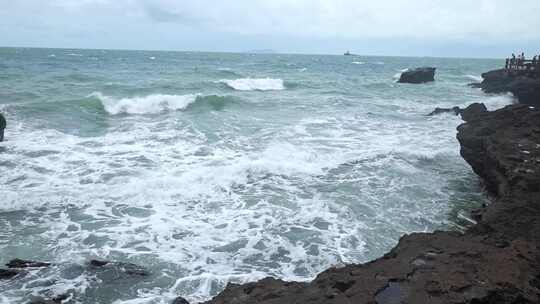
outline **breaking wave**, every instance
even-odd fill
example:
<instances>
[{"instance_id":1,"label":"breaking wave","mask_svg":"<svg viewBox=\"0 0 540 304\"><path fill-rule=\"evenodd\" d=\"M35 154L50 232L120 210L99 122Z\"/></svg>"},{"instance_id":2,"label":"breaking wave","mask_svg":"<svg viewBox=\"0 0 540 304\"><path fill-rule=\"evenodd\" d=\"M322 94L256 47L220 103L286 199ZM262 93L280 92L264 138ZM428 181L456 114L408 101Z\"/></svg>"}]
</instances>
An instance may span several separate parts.
<instances>
[{"instance_id":1,"label":"breaking wave","mask_svg":"<svg viewBox=\"0 0 540 304\"><path fill-rule=\"evenodd\" d=\"M281 79L263 78L259 79L251 78L241 78L243 79L229 80L221 80L218 82L226 84L229 87L235 90L242 91L262 91L281 90L285 90L286 88L283 80Z\"/></svg>"},{"instance_id":2,"label":"breaking wave","mask_svg":"<svg viewBox=\"0 0 540 304\"><path fill-rule=\"evenodd\" d=\"M232 97L226 96L213 95L203 96L198 94L176 95L154 94L142 97L122 98L118 98L107 96L99 92L93 92L89 97L98 99L106 112L111 115L126 114L156 114L167 111L182 110L186 110L196 103L202 102L215 110L220 110L228 103L234 101Z\"/></svg>"},{"instance_id":3,"label":"breaking wave","mask_svg":"<svg viewBox=\"0 0 540 304\"><path fill-rule=\"evenodd\" d=\"M484 79L480 76L472 75L465 75L465 79L466 78L473 81L478 82L482 82L483 80Z\"/></svg>"}]
</instances>

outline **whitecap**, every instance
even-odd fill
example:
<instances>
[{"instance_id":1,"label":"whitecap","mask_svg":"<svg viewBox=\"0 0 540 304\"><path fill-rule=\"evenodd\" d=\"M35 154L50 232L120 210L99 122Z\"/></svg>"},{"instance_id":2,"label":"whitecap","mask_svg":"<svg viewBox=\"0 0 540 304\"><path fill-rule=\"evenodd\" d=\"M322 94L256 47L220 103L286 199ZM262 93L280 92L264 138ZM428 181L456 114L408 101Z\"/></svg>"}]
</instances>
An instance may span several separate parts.
<instances>
[{"instance_id":1,"label":"whitecap","mask_svg":"<svg viewBox=\"0 0 540 304\"><path fill-rule=\"evenodd\" d=\"M242 91L262 91L281 90L285 90L286 88L282 79L263 78L259 79L251 78L241 78L243 79L229 80L220 80L219 82L225 84L231 88L235 90Z\"/></svg>"},{"instance_id":2,"label":"whitecap","mask_svg":"<svg viewBox=\"0 0 540 304\"><path fill-rule=\"evenodd\" d=\"M173 95L155 94L142 97L122 98L116 98L104 95L99 92L94 92L88 97L94 97L100 100L105 110L110 114L115 115L124 113L129 114L154 114L169 110L180 110L184 109L192 103L196 101L198 95L193 94L183 95Z\"/></svg>"},{"instance_id":3,"label":"whitecap","mask_svg":"<svg viewBox=\"0 0 540 304\"><path fill-rule=\"evenodd\" d=\"M352 63L352 64L361 65L365 64L365 62L355 61L353 62Z\"/></svg>"},{"instance_id":4,"label":"whitecap","mask_svg":"<svg viewBox=\"0 0 540 304\"><path fill-rule=\"evenodd\" d=\"M472 75L465 75L464 77L473 81L478 82L482 82L483 80L484 79L480 76Z\"/></svg>"},{"instance_id":5,"label":"whitecap","mask_svg":"<svg viewBox=\"0 0 540 304\"><path fill-rule=\"evenodd\" d=\"M157 58L153 56L148 58L151 60L155 60Z\"/></svg>"}]
</instances>

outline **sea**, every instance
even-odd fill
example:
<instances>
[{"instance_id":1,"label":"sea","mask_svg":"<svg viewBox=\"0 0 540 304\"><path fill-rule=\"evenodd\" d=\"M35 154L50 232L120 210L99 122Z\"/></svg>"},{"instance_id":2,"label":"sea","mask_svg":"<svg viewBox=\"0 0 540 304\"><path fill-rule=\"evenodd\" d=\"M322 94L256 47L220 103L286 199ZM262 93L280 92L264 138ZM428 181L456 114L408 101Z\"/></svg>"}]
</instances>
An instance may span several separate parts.
<instances>
[{"instance_id":1,"label":"sea","mask_svg":"<svg viewBox=\"0 0 540 304\"><path fill-rule=\"evenodd\" d=\"M471 224L470 211L487 201L479 179L461 157L455 129L463 121L451 114L427 116L436 107L464 106L481 101L491 110L513 103L512 95L487 95L467 85L481 80L481 73L504 65L502 59L427 58L103 50L0 48L0 111L7 118L6 141L0 144L0 264L19 258L53 263L50 267L27 269L11 280L0 280L0 304L24 303L40 297L48 299L67 294L67 303L166 304L179 295L194 303L208 300L223 290L228 283L251 282L268 276L289 281L309 281L326 268L371 261L388 252L404 234L442 230L464 231ZM396 80L406 68L437 66L436 82L426 84L399 84ZM122 267L101 269L88 264L93 259L111 261ZM135 265L145 268L147 276L132 275L124 270Z\"/></svg>"}]
</instances>

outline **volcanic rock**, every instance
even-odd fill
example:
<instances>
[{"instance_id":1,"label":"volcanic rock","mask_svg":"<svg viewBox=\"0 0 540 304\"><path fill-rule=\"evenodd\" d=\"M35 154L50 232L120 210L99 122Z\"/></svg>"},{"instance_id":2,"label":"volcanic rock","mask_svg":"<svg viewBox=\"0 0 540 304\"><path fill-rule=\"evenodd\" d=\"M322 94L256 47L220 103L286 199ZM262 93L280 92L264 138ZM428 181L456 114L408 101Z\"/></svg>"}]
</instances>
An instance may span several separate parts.
<instances>
[{"instance_id":1,"label":"volcanic rock","mask_svg":"<svg viewBox=\"0 0 540 304\"><path fill-rule=\"evenodd\" d=\"M402 73L398 82L401 83L407 83L418 84L423 83L430 82L434 81L434 79L436 68L430 67L422 67L424 68L419 68L406 71Z\"/></svg>"}]
</instances>

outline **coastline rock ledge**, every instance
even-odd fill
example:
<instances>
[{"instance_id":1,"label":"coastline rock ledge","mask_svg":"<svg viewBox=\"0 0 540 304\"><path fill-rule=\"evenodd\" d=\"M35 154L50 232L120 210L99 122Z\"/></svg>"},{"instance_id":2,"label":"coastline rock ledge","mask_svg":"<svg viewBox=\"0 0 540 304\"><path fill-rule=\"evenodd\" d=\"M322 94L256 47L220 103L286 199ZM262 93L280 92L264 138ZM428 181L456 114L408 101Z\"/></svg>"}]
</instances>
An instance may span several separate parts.
<instances>
[{"instance_id":1,"label":"coastline rock ledge","mask_svg":"<svg viewBox=\"0 0 540 304\"><path fill-rule=\"evenodd\" d=\"M421 67L423 68L418 68L406 71L402 73L398 82L401 83L405 83L418 84L430 82L436 81L434 80L436 68L432 67Z\"/></svg>"},{"instance_id":2,"label":"coastline rock ledge","mask_svg":"<svg viewBox=\"0 0 540 304\"><path fill-rule=\"evenodd\" d=\"M442 304L527 304L540 303L540 206L540 110L526 105L513 105L494 112L485 111L483 106L479 105L464 110L466 122L458 127L458 139L461 145L461 155L484 180L487 189L494 197L492 203L473 213L475 220L479 222L464 233L452 232L416 233L402 237L396 247L383 257L369 263L329 269L321 273L311 283L286 282L271 278L243 285L229 284L224 291L206 304L274 304L313 303L382 304L419 303ZM467 111L474 111L474 115L467 115Z\"/></svg>"}]
</instances>

